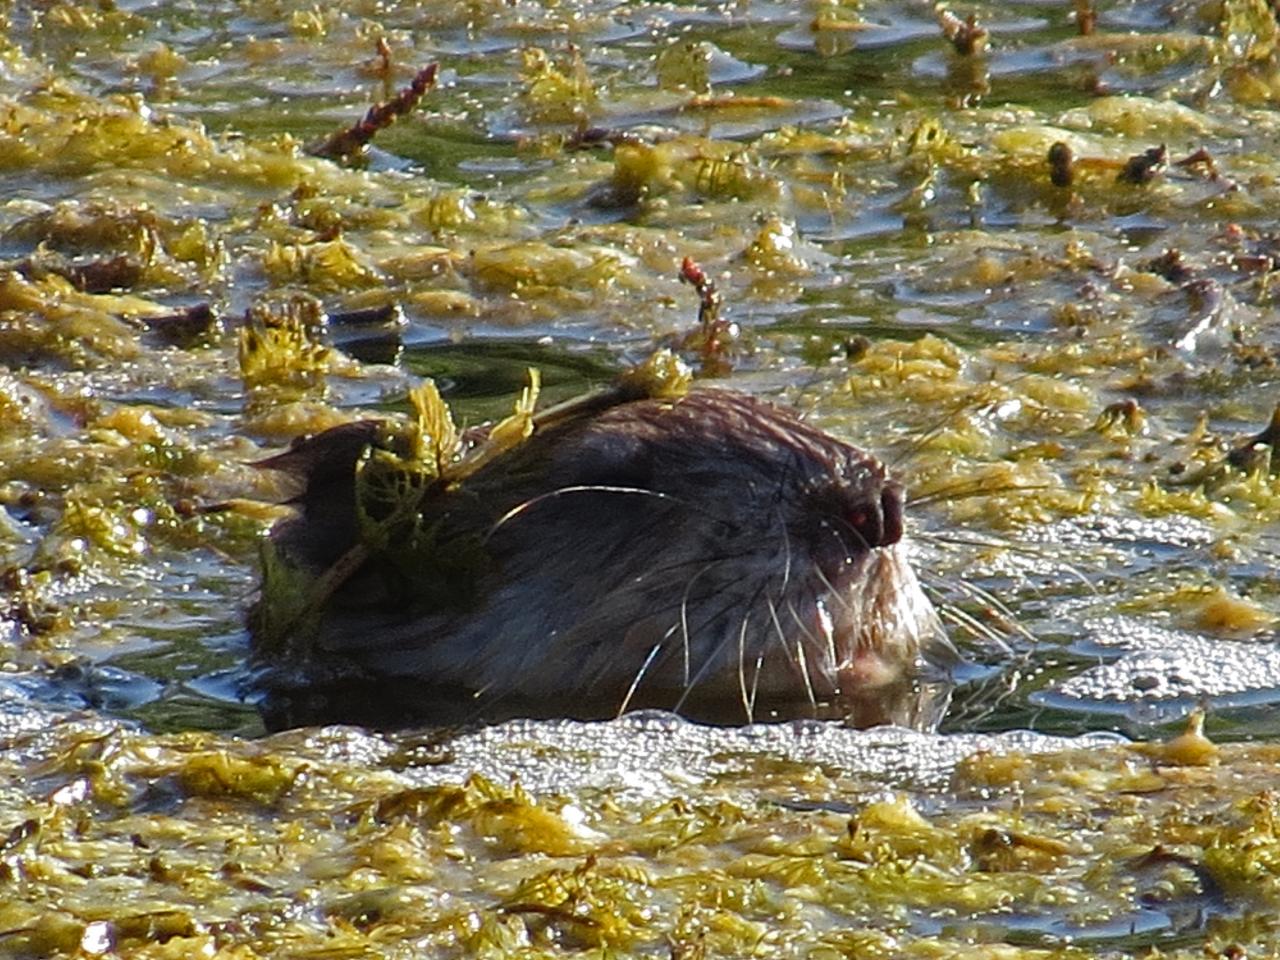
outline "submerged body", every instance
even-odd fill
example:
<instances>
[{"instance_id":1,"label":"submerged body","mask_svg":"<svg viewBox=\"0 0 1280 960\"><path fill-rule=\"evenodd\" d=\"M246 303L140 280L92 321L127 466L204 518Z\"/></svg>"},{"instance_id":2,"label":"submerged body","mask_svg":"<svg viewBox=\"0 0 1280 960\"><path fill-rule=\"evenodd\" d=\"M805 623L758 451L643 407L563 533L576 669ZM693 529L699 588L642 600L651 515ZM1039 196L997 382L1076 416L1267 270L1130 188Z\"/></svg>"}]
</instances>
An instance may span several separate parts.
<instances>
[{"instance_id":1,"label":"submerged body","mask_svg":"<svg viewBox=\"0 0 1280 960\"><path fill-rule=\"evenodd\" d=\"M901 489L876 458L803 422L794 414L733 391L703 389L676 399L624 399L592 405L536 428L532 436L455 483L434 483L414 492L411 522L369 548L359 518L369 516L356 491L357 467L382 429L373 421L349 425L307 441L267 465L296 474L305 485L297 516L271 533L275 554L291 568L329 579L332 588L283 643L255 621L256 656L267 664L269 720L277 725L326 719L386 723L497 720L515 716L595 718L652 707L716 722L840 716L865 724L893 719L922 655L946 644L934 612L906 559Z\"/></svg>"}]
</instances>

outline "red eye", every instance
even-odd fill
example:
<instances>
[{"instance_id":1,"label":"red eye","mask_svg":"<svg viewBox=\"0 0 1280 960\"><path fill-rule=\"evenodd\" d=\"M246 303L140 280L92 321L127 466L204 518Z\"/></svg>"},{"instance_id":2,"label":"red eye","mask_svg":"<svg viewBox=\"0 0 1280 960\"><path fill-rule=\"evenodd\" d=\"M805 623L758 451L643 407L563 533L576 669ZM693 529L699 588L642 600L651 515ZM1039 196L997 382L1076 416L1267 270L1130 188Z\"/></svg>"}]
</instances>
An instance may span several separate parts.
<instances>
[{"instance_id":1,"label":"red eye","mask_svg":"<svg viewBox=\"0 0 1280 960\"><path fill-rule=\"evenodd\" d=\"M846 521L860 540L860 545L866 548L873 548L880 545L883 533L879 511L873 508L853 510L846 515Z\"/></svg>"},{"instance_id":2,"label":"red eye","mask_svg":"<svg viewBox=\"0 0 1280 960\"><path fill-rule=\"evenodd\" d=\"M860 541L858 545L867 548L886 547L898 542L903 537L903 516L902 491L898 484L890 482L881 489L878 504L862 504L845 512L844 521Z\"/></svg>"}]
</instances>

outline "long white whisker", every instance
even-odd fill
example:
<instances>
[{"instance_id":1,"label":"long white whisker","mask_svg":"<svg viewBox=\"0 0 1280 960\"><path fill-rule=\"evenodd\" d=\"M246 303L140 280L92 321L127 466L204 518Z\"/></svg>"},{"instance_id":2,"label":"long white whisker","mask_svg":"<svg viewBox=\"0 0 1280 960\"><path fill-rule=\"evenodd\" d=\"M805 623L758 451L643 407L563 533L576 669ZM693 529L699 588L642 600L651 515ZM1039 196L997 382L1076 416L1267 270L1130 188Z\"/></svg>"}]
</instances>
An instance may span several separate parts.
<instances>
[{"instance_id":1,"label":"long white whisker","mask_svg":"<svg viewBox=\"0 0 1280 960\"><path fill-rule=\"evenodd\" d=\"M816 696L813 687L809 672L809 667L802 643L798 639L796 645L797 657L800 663L801 673L804 680L808 698L811 705L816 709L817 705Z\"/></svg>"},{"instance_id":2,"label":"long white whisker","mask_svg":"<svg viewBox=\"0 0 1280 960\"><path fill-rule=\"evenodd\" d=\"M1012 609L1002 600L986 589L977 584L959 579L942 579L926 575L921 578L922 585L940 599L946 595L944 589L960 593L989 607L1003 622L1007 632L1016 634L1033 644L1038 643L1038 638L1024 627L1018 620ZM1006 649L1009 654L1013 651Z\"/></svg>"},{"instance_id":3,"label":"long white whisker","mask_svg":"<svg viewBox=\"0 0 1280 960\"><path fill-rule=\"evenodd\" d=\"M749 613L743 617L739 631L738 640L738 656L737 660L739 689L744 709L748 723L752 722L754 713L754 687L750 695L747 688L745 670L745 641L749 620Z\"/></svg>"},{"instance_id":4,"label":"long white whisker","mask_svg":"<svg viewBox=\"0 0 1280 960\"><path fill-rule=\"evenodd\" d=\"M617 716L624 715L640 683L662 648L666 636L664 640L654 645L636 674L623 699L618 709Z\"/></svg>"},{"instance_id":5,"label":"long white whisker","mask_svg":"<svg viewBox=\"0 0 1280 960\"><path fill-rule=\"evenodd\" d=\"M683 661L682 672L683 682L687 690L689 685L691 652L690 647L690 636L688 618L688 602L690 593L700 571L686 586L681 600L679 625L682 642L682 653Z\"/></svg>"},{"instance_id":6,"label":"long white whisker","mask_svg":"<svg viewBox=\"0 0 1280 960\"><path fill-rule=\"evenodd\" d=\"M590 493L604 493L650 497L681 505L687 505L686 501L668 494L643 488L608 485L572 485L559 488L529 499L510 509L491 526L484 538L485 543L504 525L541 503L551 499L573 494Z\"/></svg>"},{"instance_id":7,"label":"long white whisker","mask_svg":"<svg viewBox=\"0 0 1280 960\"><path fill-rule=\"evenodd\" d=\"M987 548L1007 551L1015 556L1044 561L1064 569L1093 595L1098 595L1097 587L1080 568L1055 556L1052 551L1026 543L1015 544L995 538L985 538L977 535L961 536L931 532L925 532L917 535L917 539L934 545Z\"/></svg>"},{"instance_id":8,"label":"long white whisker","mask_svg":"<svg viewBox=\"0 0 1280 960\"><path fill-rule=\"evenodd\" d=\"M787 611L790 615L792 620L800 631L811 643L815 648L822 645L811 629L801 618L793 602L789 598L787 604Z\"/></svg>"},{"instance_id":9,"label":"long white whisker","mask_svg":"<svg viewBox=\"0 0 1280 960\"><path fill-rule=\"evenodd\" d=\"M973 635L984 639L997 647L1004 656L1013 656L1013 650L1001 636L992 628L982 623L969 613L953 606L944 606L938 609L939 616L946 621L969 630Z\"/></svg>"},{"instance_id":10,"label":"long white whisker","mask_svg":"<svg viewBox=\"0 0 1280 960\"><path fill-rule=\"evenodd\" d=\"M713 666L731 639L727 632L707 654L704 661L686 683L686 687L674 708L678 712L694 689ZM733 596L725 605L714 611L703 621L704 625L714 623L730 611L735 604L741 602L739 598ZM744 602L749 609L763 593L764 587L762 586L756 590L754 595ZM739 633L740 655L741 659L741 645L744 641L745 633L745 622Z\"/></svg>"},{"instance_id":11,"label":"long white whisker","mask_svg":"<svg viewBox=\"0 0 1280 960\"><path fill-rule=\"evenodd\" d=\"M1034 492L1057 489L1056 485L1046 484L1009 484L1001 486L982 486L980 480L968 481L974 485L968 488L959 485L949 488L944 488L908 498L905 504L909 507L915 507L941 501L952 502L986 496L999 496L1013 493Z\"/></svg>"},{"instance_id":12,"label":"long white whisker","mask_svg":"<svg viewBox=\"0 0 1280 960\"><path fill-rule=\"evenodd\" d=\"M968 596L985 604L997 613L1004 622L1009 631L1018 634L1031 643L1037 643L1037 638L1026 629L1016 618L1013 612L1005 602L984 588L976 584L960 580L953 588Z\"/></svg>"},{"instance_id":13,"label":"long white whisker","mask_svg":"<svg viewBox=\"0 0 1280 960\"><path fill-rule=\"evenodd\" d=\"M780 513L775 510L775 519L780 529L785 560L780 593L785 593L790 582L793 556L791 539L786 523L782 519Z\"/></svg>"},{"instance_id":14,"label":"long white whisker","mask_svg":"<svg viewBox=\"0 0 1280 960\"><path fill-rule=\"evenodd\" d=\"M762 647L758 653L755 661L751 687L751 694L750 696L752 711L754 711L754 705L757 699L758 693L758 687L763 665L764 652Z\"/></svg>"},{"instance_id":15,"label":"long white whisker","mask_svg":"<svg viewBox=\"0 0 1280 960\"><path fill-rule=\"evenodd\" d=\"M779 618L776 605L771 597L765 597L773 627L780 645L799 672L805 685L807 696L812 706L817 707L817 700L811 682L806 661L804 655L802 643L798 640L794 650L787 644L786 637Z\"/></svg>"},{"instance_id":16,"label":"long white whisker","mask_svg":"<svg viewBox=\"0 0 1280 960\"><path fill-rule=\"evenodd\" d=\"M826 589L826 595L834 600L853 623L857 624L860 618L847 598L846 599L820 568L815 566L815 572L818 578ZM827 630L826 644L832 664L838 663L835 643L834 630Z\"/></svg>"},{"instance_id":17,"label":"long white whisker","mask_svg":"<svg viewBox=\"0 0 1280 960\"><path fill-rule=\"evenodd\" d=\"M996 388L1012 386L1031 374L1021 374L1002 382L994 381L978 385L971 391L975 396L961 398L939 417L932 426L915 437L889 461L889 466L896 467L921 450L929 441L941 434L952 420L960 414L970 410L978 411L984 408L992 409L1000 399L1000 395Z\"/></svg>"},{"instance_id":18,"label":"long white whisker","mask_svg":"<svg viewBox=\"0 0 1280 960\"><path fill-rule=\"evenodd\" d=\"M679 627L682 639L683 671L682 675L684 684L687 690L690 685L691 657L691 636L688 617L688 611L689 599L695 585L701 577L713 568L720 560L715 560L706 564L689 579L682 595L679 611Z\"/></svg>"}]
</instances>

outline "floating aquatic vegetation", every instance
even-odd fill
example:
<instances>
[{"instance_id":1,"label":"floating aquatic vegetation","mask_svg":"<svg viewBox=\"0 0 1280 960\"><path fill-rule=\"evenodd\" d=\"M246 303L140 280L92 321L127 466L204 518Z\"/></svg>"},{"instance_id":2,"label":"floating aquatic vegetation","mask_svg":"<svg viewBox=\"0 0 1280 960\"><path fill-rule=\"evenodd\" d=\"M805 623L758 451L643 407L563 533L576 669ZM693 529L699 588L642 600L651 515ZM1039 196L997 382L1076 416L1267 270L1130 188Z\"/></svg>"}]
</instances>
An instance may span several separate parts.
<instances>
[{"instance_id":1,"label":"floating aquatic vegetation","mask_svg":"<svg viewBox=\"0 0 1280 960\"><path fill-rule=\"evenodd\" d=\"M316 336L321 314L318 302L308 298L296 298L285 303L279 311L264 307L251 314L249 322L238 333L238 354L241 377L249 388L276 384L310 387L322 384L321 378L330 368L332 351Z\"/></svg>"},{"instance_id":2,"label":"floating aquatic vegetation","mask_svg":"<svg viewBox=\"0 0 1280 960\"><path fill-rule=\"evenodd\" d=\"M989 39L988 31L978 24L977 15L972 13L963 19L946 9L940 8L937 15L939 24L944 36L951 44L956 53L964 58L982 54L986 49Z\"/></svg>"},{"instance_id":3,"label":"floating aquatic vegetation","mask_svg":"<svg viewBox=\"0 0 1280 960\"><path fill-rule=\"evenodd\" d=\"M691 41L678 41L671 44L656 56L654 67L658 86L666 90L686 90L696 94L706 94L711 90L710 74L711 50L706 43Z\"/></svg>"},{"instance_id":4,"label":"floating aquatic vegetation","mask_svg":"<svg viewBox=\"0 0 1280 960\"><path fill-rule=\"evenodd\" d=\"M722 156L705 156L697 159L695 172L690 187L702 195L712 198L748 199L759 196L763 192L776 187L776 183L759 167L753 162L753 158L746 152L737 152Z\"/></svg>"},{"instance_id":5,"label":"floating aquatic vegetation","mask_svg":"<svg viewBox=\"0 0 1280 960\"><path fill-rule=\"evenodd\" d=\"M481 246L473 252L469 268L474 279L485 288L512 294L531 301L563 297L573 302L583 295L595 299L607 292L627 287L630 268L635 259L618 250L584 244L569 246L553 245L540 241Z\"/></svg>"},{"instance_id":6,"label":"floating aquatic vegetation","mask_svg":"<svg viewBox=\"0 0 1280 960\"><path fill-rule=\"evenodd\" d=\"M525 86L524 99L530 118L540 123L571 123L585 125L597 100L597 94L580 51L575 46L571 49L567 66L560 68L542 48L531 47L522 51L521 79Z\"/></svg>"},{"instance_id":7,"label":"floating aquatic vegetation","mask_svg":"<svg viewBox=\"0 0 1280 960\"><path fill-rule=\"evenodd\" d=\"M759 232L742 254L743 258L754 267L773 275L803 275L812 271L809 265L797 252L797 238L795 225L776 217L770 217L763 222Z\"/></svg>"},{"instance_id":8,"label":"floating aquatic vegetation","mask_svg":"<svg viewBox=\"0 0 1280 960\"><path fill-rule=\"evenodd\" d=\"M263 259L263 266L269 278L276 284L300 283L324 291L371 287L379 284L383 279L372 266L363 262L355 249L340 239L303 244L272 244Z\"/></svg>"},{"instance_id":9,"label":"floating aquatic vegetation","mask_svg":"<svg viewBox=\"0 0 1280 960\"><path fill-rule=\"evenodd\" d=\"M461 190L442 190L427 198L418 216L424 224L437 231L444 230L454 230L476 225L479 218L471 195Z\"/></svg>"},{"instance_id":10,"label":"floating aquatic vegetation","mask_svg":"<svg viewBox=\"0 0 1280 960\"><path fill-rule=\"evenodd\" d=\"M304 294L333 314L400 303L406 323L384 336L411 352L490 339L536 342L607 368L687 331L690 302L675 278L683 256L705 266L752 348L733 359L740 383L785 394L830 429L883 453L911 483L922 537L969 539L970 583L1005 602L1029 634L998 655L971 648L981 678L960 691L955 724L1121 727L1130 719L1026 699L1100 656L1082 614L1149 597L1132 619L1219 631L1275 616L1276 457L1259 433L1275 403L1276 22L1265 1L952 7L954 51L930 11L868 1L728 8L586 3L179 4L160 0L141 15L132 4L10 4L0 56L0 256L0 598L5 720L58 728L44 748L6 750L0 813L0 952L32 956L350 955L592 952L728 955L1081 957L1101 952L1268 955L1274 939L1274 871L1268 841L1272 748L1135 750L971 761L947 793L901 798L861 762L784 766L765 779L685 785L680 803L628 808L617 798L520 796L503 780L483 796L459 768L444 787L472 793L470 812L377 823L369 804L423 785L367 760L365 741L332 764L310 751L333 732L251 746L219 736L196 745L135 731L82 740L20 699L28 694L162 727L252 725L227 676L244 656L240 614L262 529L278 514L251 502L288 497L285 481L244 466L294 437L398 407L416 419L361 466L368 536L419 487L402 483L406 461L433 477L456 469L467 435L521 356L432 371L457 420L452 430L431 397L408 401L404 371L354 360L363 334L311 315L274 324L252 308ZM306 152L441 58L430 110L378 131L359 170ZM1216 706L1206 722L1234 738L1275 736L1265 690L1261 705ZM677 393L688 372L669 359L658 380ZM1229 889L1234 916L1194 890ZM547 757L535 745L511 756L510 770ZM1168 905L1168 937L1140 924ZM312 577L276 590L305 600ZM1210 917L1202 928L1177 928L1177 915ZM66 765L28 763L66 749Z\"/></svg>"},{"instance_id":11,"label":"floating aquatic vegetation","mask_svg":"<svg viewBox=\"0 0 1280 960\"><path fill-rule=\"evenodd\" d=\"M1221 747L1204 736L1199 718L1167 742L1134 747L1094 745L1045 754L977 750L954 766L950 787L885 794L857 786L848 770L775 758L738 757L711 797L687 799L688 779L663 798L599 792L572 801L479 776L414 778L388 769L389 743L347 730L218 743L197 735L150 737L116 727L75 725L16 736L4 758L6 774L19 769L41 783L1 843L8 877L21 882L21 893L0 903L0 949L11 955L70 956L104 943L125 957L179 956L202 949L249 957L295 956L312 951L426 949L446 958L486 951L553 956L605 947L630 954L679 946L733 955L803 949L818 955L926 956L1084 957L1106 948L1113 923L1143 905L1175 922L1182 910L1200 911L1220 937L1258 944L1269 935L1248 920L1277 902L1273 798L1257 783L1276 758L1268 745ZM512 757L529 748L514 729L486 747ZM1125 942L1170 945L1158 929ZM777 796L783 783L803 783L800 794ZM951 808L936 809L943 788Z\"/></svg>"}]
</instances>

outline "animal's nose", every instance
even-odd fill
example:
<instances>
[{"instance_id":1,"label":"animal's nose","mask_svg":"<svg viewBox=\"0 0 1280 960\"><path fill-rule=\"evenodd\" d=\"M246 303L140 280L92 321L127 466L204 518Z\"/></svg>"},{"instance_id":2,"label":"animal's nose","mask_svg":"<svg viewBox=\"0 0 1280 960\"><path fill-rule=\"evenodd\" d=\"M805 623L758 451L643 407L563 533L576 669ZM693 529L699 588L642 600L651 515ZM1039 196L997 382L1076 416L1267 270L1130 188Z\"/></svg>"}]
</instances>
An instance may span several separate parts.
<instances>
[{"instance_id":1,"label":"animal's nose","mask_svg":"<svg viewBox=\"0 0 1280 960\"><path fill-rule=\"evenodd\" d=\"M903 492L900 484L890 481L883 484L878 502L869 502L850 512L846 519L867 548L884 547L898 542L903 537Z\"/></svg>"},{"instance_id":2,"label":"animal's nose","mask_svg":"<svg viewBox=\"0 0 1280 960\"><path fill-rule=\"evenodd\" d=\"M806 510L797 517L795 532L803 536L810 536L816 548L824 550L823 543L839 550L843 561L856 552L891 546L901 540L904 534L904 492L900 484L884 477L883 467L871 460L871 469L864 469L840 482L822 486L810 492Z\"/></svg>"},{"instance_id":3,"label":"animal's nose","mask_svg":"<svg viewBox=\"0 0 1280 960\"><path fill-rule=\"evenodd\" d=\"M882 522L881 535L878 542L878 546L889 546L898 542L903 536L903 523L904 493L900 484L890 481L885 484L880 499Z\"/></svg>"},{"instance_id":4,"label":"animal's nose","mask_svg":"<svg viewBox=\"0 0 1280 960\"><path fill-rule=\"evenodd\" d=\"M867 500L846 514L846 520L856 533L866 548L886 547L898 542L903 537L903 520L904 498L901 486L894 481L887 481L881 487L878 500Z\"/></svg>"}]
</instances>

